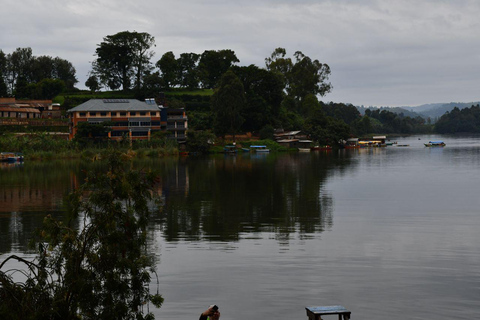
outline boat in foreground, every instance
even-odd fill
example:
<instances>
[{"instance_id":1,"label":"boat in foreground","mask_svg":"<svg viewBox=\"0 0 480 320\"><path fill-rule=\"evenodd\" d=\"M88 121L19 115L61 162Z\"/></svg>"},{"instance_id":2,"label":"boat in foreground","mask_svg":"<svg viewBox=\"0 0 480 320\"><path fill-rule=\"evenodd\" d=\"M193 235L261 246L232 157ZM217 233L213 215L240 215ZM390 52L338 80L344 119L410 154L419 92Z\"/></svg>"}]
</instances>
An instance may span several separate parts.
<instances>
[{"instance_id":1,"label":"boat in foreground","mask_svg":"<svg viewBox=\"0 0 480 320\"><path fill-rule=\"evenodd\" d=\"M427 147L443 147L447 145L442 141L428 141L430 142L423 144Z\"/></svg>"}]
</instances>

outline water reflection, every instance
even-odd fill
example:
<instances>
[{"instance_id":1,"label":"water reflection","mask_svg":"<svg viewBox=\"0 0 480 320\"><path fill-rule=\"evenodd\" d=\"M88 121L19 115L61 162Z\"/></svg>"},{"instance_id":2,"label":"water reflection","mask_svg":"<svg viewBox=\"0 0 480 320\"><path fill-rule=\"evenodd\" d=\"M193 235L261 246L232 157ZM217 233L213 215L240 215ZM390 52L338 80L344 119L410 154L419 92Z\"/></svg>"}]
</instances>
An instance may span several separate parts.
<instances>
[{"instance_id":1,"label":"water reflection","mask_svg":"<svg viewBox=\"0 0 480 320\"><path fill-rule=\"evenodd\" d=\"M158 171L162 179L156 191L163 197L163 212L152 220L151 229L161 230L167 241L176 241L180 240L235 241L265 232L275 233L279 243L288 244L291 234L296 232L302 235L324 231L332 227L333 197L324 186L329 175L341 173L350 165L350 153L322 153L306 154L246 154L231 156L188 157L138 161L135 165L139 169L148 167ZM38 162L28 162L21 166L0 168L0 177L0 253L15 251L26 251L28 240L34 229L40 226L45 215L52 214L61 217L64 212L64 197L83 181L88 171L104 164L100 162L63 161L46 163Z\"/></svg>"},{"instance_id":2,"label":"water reflection","mask_svg":"<svg viewBox=\"0 0 480 320\"><path fill-rule=\"evenodd\" d=\"M162 219L163 233L169 242L181 239L192 241L201 239L225 241L236 241L245 233L276 232L280 239L287 239L290 233L298 231L302 234L320 232L332 226L333 198L324 188L324 184L332 168L346 166L349 155L340 156L345 161L336 161L338 157L317 153L310 154L252 155L248 154L236 156L224 155L202 158L186 158L179 162L174 170L169 170L164 178L165 205Z\"/></svg>"}]
</instances>

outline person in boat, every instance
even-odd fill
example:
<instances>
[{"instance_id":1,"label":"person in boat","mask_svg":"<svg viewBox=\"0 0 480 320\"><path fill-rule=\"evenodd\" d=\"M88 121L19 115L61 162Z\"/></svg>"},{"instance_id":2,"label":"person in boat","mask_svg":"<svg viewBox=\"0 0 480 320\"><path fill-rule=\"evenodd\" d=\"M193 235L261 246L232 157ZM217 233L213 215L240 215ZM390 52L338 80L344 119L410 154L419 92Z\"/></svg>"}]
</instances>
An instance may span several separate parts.
<instances>
[{"instance_id":1,"label":"person in boat","mask_svg":"<svg viewBox=\"0 0 480 320\"><path fill-rule=\"evenodd\" d=\"M218 320L220 317L220 313L217 306L215 305L211 305L210 307L201 314L199 320Z\"/></svg>"}]
</instances>

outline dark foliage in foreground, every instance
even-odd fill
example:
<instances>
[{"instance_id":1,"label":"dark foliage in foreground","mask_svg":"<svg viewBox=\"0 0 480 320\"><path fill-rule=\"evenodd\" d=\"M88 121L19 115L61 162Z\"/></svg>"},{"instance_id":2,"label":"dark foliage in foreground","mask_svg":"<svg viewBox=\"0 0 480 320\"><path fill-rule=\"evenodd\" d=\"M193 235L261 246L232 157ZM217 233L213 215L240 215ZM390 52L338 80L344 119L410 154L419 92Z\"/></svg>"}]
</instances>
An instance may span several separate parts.
<instances>
[{"instance_id":1,"label":"dark foliage in foreground","mask_svg":"<svg viewBox=\"0 0 480 320\"><path fill-rule=\"evenodd\" d=\"M155 265L153 257L146 252L146 225L155 205L153 189L155 177L151 172L141 172L128 169L122 161L120 153L112 152L108 162L108 167L103 174L94 171L79 188L68 196L68 208L70 219L66 224L49 215L45 217L43 225L35 234L31 244L37 253L36 259L31 261L15 256L10 256L0 264L0 319L154 319L153 314L143 311L149 302L159 308L164 299L158 294L150 294L149 286ZM11 260L24 265L22 270L3 270ZM15 282L12 276L16 271L24 275L25 281Z\"/></svg>"}]
</instances>

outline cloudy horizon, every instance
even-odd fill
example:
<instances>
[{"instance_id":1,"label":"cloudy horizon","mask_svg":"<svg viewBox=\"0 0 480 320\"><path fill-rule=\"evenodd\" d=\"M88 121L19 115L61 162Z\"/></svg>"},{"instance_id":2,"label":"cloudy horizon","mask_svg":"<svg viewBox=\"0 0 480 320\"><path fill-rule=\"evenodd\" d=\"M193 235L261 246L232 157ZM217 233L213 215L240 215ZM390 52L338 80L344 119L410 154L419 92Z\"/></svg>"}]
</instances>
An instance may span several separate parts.
<instances>
[{"instance_id":1,"label":"cloudy horizon","mask_svg":"<svg viewBox=\"0 0 480 320\"><path fill-rule=\"evenodd\" d=\"M164 1L141 0L134 2L113 0L85 1L58 0L44 1L27 0L21 1L5 0L0 17L0 50L7 54L18 48L32 47L34 56L48 55L54 57L58 56L71 62L76 67L79 88L84 88L95 50L104 37L123 31L147 32L155 38L153 64L166 52L173 51L176 57L185 52L201 53L206 50L230 49L235 52L242 66L253 64L264 68L266 58L278 47L284 47L291 58L295 51L301 51L306 55L330 66L333 90L320 100L368 106L415 106L431 103L468 102L480 101L478 90L480 82L480 42L475 38L480 32L480 1L470 0L447 1L409 0L339 0L335 1L309 0L290 1L286 0L242 0L238 1L204 0Z\"/></svg>"}]
</instances>

